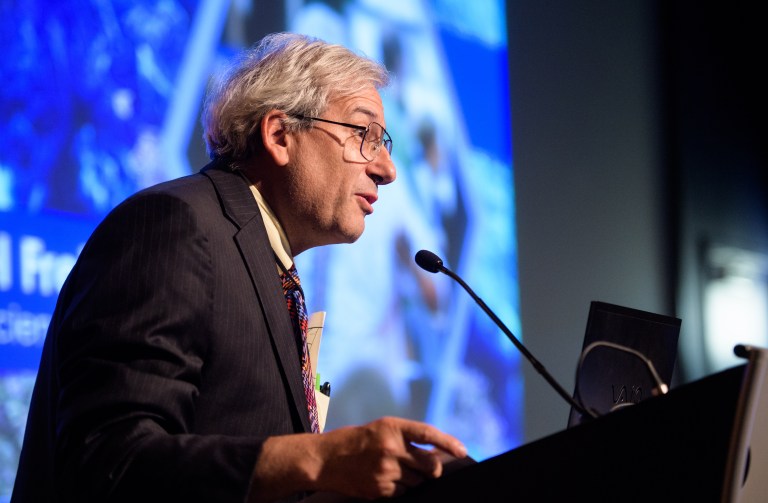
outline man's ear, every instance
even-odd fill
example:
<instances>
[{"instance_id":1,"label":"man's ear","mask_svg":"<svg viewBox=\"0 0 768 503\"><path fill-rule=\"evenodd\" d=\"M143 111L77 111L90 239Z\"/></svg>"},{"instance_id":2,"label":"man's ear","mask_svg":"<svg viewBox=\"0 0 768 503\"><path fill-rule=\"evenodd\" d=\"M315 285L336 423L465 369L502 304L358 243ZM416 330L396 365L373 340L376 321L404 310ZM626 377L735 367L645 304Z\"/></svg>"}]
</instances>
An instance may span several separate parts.
<instances>
[{"instance_id":1,"label":"man's ear","mask_svg":"<svg viewBox=\"0 0 768 503\"><path fill-rule=\"evenodd\" d=\"M264 148L268 156L271 157L275 164L279 166L284 166L289 162L288 145L289 138L283 120L286 116L284 112L277 110L270 110L263 118L260 125L261 136Z\"/></svg>"}]
</instances>

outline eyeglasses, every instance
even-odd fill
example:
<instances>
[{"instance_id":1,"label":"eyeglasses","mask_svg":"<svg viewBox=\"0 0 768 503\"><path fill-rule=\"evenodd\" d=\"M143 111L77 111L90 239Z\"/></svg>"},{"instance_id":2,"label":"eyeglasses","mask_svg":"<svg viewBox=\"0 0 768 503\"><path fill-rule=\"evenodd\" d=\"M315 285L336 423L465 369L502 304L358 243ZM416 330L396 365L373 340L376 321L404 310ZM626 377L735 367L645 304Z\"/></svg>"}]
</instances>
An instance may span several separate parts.
<instances>
[{"instance_id":1,"label":"eyeglasses","mask_svg":"<svg viewBox=\"0 0 768 503\"><path fill-rule=\"evenodd\" d=\"M304 120L312 120L348 127L363 132L361 141L360 152L364 159L368 161L373 161L379 153L383 146L390 155L392 151L392 140L389 134L383 126L376 122L369 123L368 126L363 126L340 122L319 118L300 115L292 115L297 118Z\"/></svg>"}]
</instances>

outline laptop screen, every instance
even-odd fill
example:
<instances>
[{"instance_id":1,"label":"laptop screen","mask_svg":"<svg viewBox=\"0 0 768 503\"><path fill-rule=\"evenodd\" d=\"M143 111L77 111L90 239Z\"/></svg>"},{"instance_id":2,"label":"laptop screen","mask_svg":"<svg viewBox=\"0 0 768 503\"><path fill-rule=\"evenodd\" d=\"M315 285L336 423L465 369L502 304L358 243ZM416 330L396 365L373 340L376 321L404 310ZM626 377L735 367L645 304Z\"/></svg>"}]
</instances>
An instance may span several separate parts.
<instances>
[{"instance_id":1,"label":"laptop screen","mask_svg":"<svg viewBox=\"0 0 768 503\"><path fill-rule=\"evenodd\" d=\"M668 386L671 381L677 354L677 345L681 322L677 318L596 301L592 301L590 307L581 356L577 370L574 396L586 408L591 409L599 415L603 415L615 409L634 404L652 396L659 379ZM585 418L572 407L568 422L569 427L579 424Z\"/></svg>"}]
</instances>

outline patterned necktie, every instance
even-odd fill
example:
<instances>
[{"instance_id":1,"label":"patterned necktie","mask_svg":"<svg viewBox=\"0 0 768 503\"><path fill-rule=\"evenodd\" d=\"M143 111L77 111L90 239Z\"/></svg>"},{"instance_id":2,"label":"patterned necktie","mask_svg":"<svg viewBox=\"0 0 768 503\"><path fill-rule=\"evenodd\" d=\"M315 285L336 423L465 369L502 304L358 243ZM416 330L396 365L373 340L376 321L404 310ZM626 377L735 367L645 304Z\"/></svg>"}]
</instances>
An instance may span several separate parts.
<instances>
[{"instance_id":1,"label":"patterned necktie","mask_svg":"<svg viewBox=\"0 0 768 503\"><path fill-rule=\"evenodd\" d=\"M309 418L313 433L319 433L318 414L314 391L314 380L311 374L309 350L307 344L307 338L308 318L304 298L295 264L286 272L281 273L282 288L288 307L297 343L301 349L301 362L302 374Z\"/></svg>"}]
</instances>

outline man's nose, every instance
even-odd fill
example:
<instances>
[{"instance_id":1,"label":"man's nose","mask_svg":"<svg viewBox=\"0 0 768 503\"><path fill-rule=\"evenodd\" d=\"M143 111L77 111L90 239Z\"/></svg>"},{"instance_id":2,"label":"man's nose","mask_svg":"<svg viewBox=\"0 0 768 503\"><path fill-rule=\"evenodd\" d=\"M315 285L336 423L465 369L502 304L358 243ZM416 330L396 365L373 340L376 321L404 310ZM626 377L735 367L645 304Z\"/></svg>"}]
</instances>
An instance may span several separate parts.
<instances>
[{"instance_id":1,"label":"man's nose","mask_svg":"<svg viewBox=\"0 0 768 503\"><path fill-rule=\"evenodd\" d=\"M368 176L372 178L378 185L385 185L393 182L396 178L396 168L389 153L386 149L382 149L373 161L368 163L367 172Z\"/></svg>"}]
</instances>

